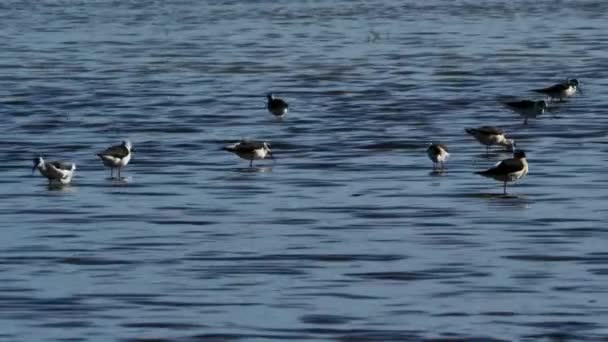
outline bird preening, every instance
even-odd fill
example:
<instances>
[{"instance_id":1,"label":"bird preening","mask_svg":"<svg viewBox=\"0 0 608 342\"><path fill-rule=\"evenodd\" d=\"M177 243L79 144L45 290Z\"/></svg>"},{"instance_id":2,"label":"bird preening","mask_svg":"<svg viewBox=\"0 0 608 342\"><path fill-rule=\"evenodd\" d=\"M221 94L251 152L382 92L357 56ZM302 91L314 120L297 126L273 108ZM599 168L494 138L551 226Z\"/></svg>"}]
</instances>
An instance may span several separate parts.
<instances>
[{"instance_id":1,"label":"bird preening","mask_svg":"<svg viewBox=\"0 0 608 342\"><path fill-rule=\"evenodd\" d=\"M513 151L516 145L514 139L508 139L505 134L502 130L496 127L490 126L483 126L475 128L465 128L465 131L470 135L474 137L477 141L486 146L486 154L488 154L490 146L497 145L501 146L505 146L509 151Z\"/></svg>"},{"instance_id":2,"label":"bird preening","mask_svg":"<svg viewBox=\"0 0 608 342\"><path fill-rule=\"evenodd\" d=\"M427 154L429 158L433 162L434 166L433 167L435 171L439 167L441 170L445 169L445 163L450 155L446 146L442 144L431 143L427 149Z\"/></svg>"},{"instance_id":3,"label":"bird preening","mask_svg":"<svg viewBox=\"0 0 608 342\"><path fill-rule=\"evenodd\" d=\"M76 165L74 163L57 161L47 162L41 157L36 157L33 161L33 167L32 172L38 170L40 174L48 179L49 184L61 184L65 185L70 183L76 169Z\"/></svg>"},{"instance_id":4,"label":"bird preening","mask_svg":"<svg viewBox=\"0 0 608 342\"><path fill-rule=\"evenodd\" d=\"M71 183L73 177L77 166L74 163L57 161L47 162L41 157L36 157L33 161L33 172L38 170L41 175L47 178L50 184L67 184ZM112 146L97 154L105 166L110 168L111 172L111 177L113 177L113 170L118 168L118 176L120 179L120 170L130 162L134 150L132 144L129 140L125 140L119 145Z\"/></svg>"}]
</instances>

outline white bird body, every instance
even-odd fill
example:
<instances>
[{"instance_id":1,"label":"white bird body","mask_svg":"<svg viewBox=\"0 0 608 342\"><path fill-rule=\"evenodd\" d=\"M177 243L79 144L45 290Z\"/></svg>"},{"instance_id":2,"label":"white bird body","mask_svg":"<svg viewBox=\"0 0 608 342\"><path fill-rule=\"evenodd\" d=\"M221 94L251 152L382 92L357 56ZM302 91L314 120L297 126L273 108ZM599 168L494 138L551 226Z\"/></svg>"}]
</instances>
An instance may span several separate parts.
<instances>
[{"instance_id":1,"label":"white bird body","mask_svg":"<svg viewBox=\"0 0 608 342\"><path fill-rule=\"evenodd\" d=\"M537 101L525 100L517 101L505 102L505 104L508 108L517 113L524 118L524 124L527 124L529 118L535 118L543 114L547 108L547 103L543 100Z\"/></svg>"},{"instance_id":2,"label":"white bird body","mask_svg":"<svg viewBox=\"0 0 608 342\"><path fill-rule=\"evenodd\" d=\"M449 157L450 155L445 145L432 143L427 149L427 154L429 158L434 164L434 168L436 168L438 163L440 163L442 168L443 168L445 162Z\"/></svg>"},{"instance_id":3,"label":"white bird body","mask_svg":"<svg viewBox=\"0 0 608 342\"><path fill-rule=\"evenodd\" d=\"M565 95L565 97L569 97L575 94L577 90L577 87L573 85L569 85L563 92L563 95Z\"/></svg>"},{"instance_id":4,"label":"white bird body","mask_svg":"<svg viewBox=\"0 0 608 342\"><path fill-rule=\"evenodd\" d=\"M102 152L97 154L97 155L101 160L105 167L109 167L111 171L111 179L113 176L113 171L115 168L118 169L118 176L120 179L120 173L121 169L127 165L130 161L132 157L133 147L130 141L126 140L119 145L115 145L108 148Z\"/></svg>"},{"instance_id":5,"label":"white bird body","mask_svg":"<svg viewBox=\"0 0 608 342\"><path fill-rule=\"evenodd\" d=\"M473 136L477 141L486 146L486 150L488 151L490 146L495 145L499 145L507 147L510 151L514 151L515 144L514 140L506 138L505 133L500 129L495 127L489 126L483 126L475 128L466 128L465 131L469 134Z\"/></svg>"},{"instance_id":6,"label":"white bird body","mask_svg":"<svg viewBox=\"0 0 608 342\"><path fill-rule=\"evenodd\" d=\"M484 171L476 172L476 173L485 177L491 178L504 183L503 190L505 195L506 191L507 182L512 182L522 178L528 173L528 165L524 151L519 150L514 152L514 157L500 161L494 166Z\"/></svg>"},{"instance_id":7,"label":"white bird body","mask_svg":"<svg viewBox=\"0 0 608 342\"><path fill-rule=\"evenodd\" d=\"M50 183L63 184L70 184L77 166L73 163L69 163L56 161L50 162L45 162L42 157L38 157L34 159L34 170L38 170L42 176L46 177Z\"/></svg>"},{"instance_id":8,"label":"white bird body","mask_svg":"<svg viewBox=\"0 0 608 342\"><path fill-rule=\"evenodd\" d=\"M100 154L99 156L104 166L112 168L121 168L127 165L129 162L131 158L131 153L129 153L129 154L122 158L110 155L106 155Z\"/></svg>"},{"instance_id":9,"label":"white bird body","mask_svg":"<svg viewBox=\"0 0 608 342\"><path fill-rule=\"evenodd\" d=\"M224 149L237 155L241 158L245 159L250 161L250 167L252 166L253 160L257 160L264 159L268 156L272 157L272 152L270 148L270 144L266 142L262 141L246 140L241 140L240 142L230 145L224 147Z\"/></svg>"}]
</instances>

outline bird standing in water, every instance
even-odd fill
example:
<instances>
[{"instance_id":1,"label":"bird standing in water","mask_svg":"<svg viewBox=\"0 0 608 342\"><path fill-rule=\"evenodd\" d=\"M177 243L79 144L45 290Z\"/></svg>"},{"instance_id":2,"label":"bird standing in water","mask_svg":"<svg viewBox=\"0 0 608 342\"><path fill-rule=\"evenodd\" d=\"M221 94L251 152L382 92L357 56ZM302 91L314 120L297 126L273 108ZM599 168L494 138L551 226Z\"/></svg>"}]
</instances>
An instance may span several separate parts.
<instances>
[{"instance_id":1,"label":"bird standing in water","mask_svg":"<svg viewBox=\"0 0 608 342\"><path fill-rule=\"evenodd\" d=\"M444 169L444 164L450 155L446 146L442 144L438 144L432 143L427 149L427 153L429 158L433 163L433 168L436 170L439 164L441 169Z\"/></svg>"},{"instance_id":2,"label":"bird standing in water","mask_svg":"<svg viewBox=\"0 0 608 342\"><path fill-rule=\"evenodd\" d=\"M496 127L490 126L482 126L475 128L465 128L466 132L474 137L477 141L486 146L486 154L489 153L489 147L492 145L499 145L506 146L509 151L513 151L516 145L513 139L507 139L504 132L500 129Z\"/></svg>"},{"instance_id":3,"label":"bird standing in water","mask_svg":"<svg viewBox=\"0 0 608 342\"><path fill-rule=\"evenodd\" d=\"M76 167L74 163L61 162L57 161L49 162L45 162L42 157L38 157L33 160L34 165L32 171L38 170L42 176L46 177L50 184L69 184L71 181L75 171Z\"/></svg>"},{"instance_id":4,"label":"bird standing in water","mask_svg":"<svg viewBox=\"0 0 608 342\"><path fill-rule=\"evenodd\" d=\"M528 172L528 165L525 152L522 150L516 150L514 153L513 158L506 159L501 161L494 166L486 170L475 173L485 177L492 178L503 183L503 194L506 195L507 182L513 182L525 176Z\"/></svg>"},{"instance_id":5,"label":"bird standing in water","mask_svg":"<svg viewBox=\"0 0 608 342\"><path fill-rule=\"evenodd\" d=\"M254 166L253 165L253 160L265 159L268 155L271 158L273 158L272 152L269 143L264 141L246 140L241 140L240 142L230 145L224 147L224 149L237 155L241 158L245 159L250 161L250 167Z\"/></svg>"},{"instance_id":6,"label":"bird standing in water","mask_svg":"<svg viewBox=\"0 0 608 342\"><path fill-rule=\"evenodd\" d=\"M111 172L110 178L113 178L113 171L115 168L118 169L118 178L120 178L121 169L127 165L130 161L132 157L132 154L134 151L132 144L129 140L125 140L119 145L115 145L108 148L97 155L102 161L105 166L110 168Z\"/></svg>"},{"instance_id":7,"label":"bird standing in water","mask_svg":"<svg viewBox=\"0 0 608 342\"><path fill-rule=\"evenodd\" d=\"M547 103L543 100L536 101L526 100L518 101L505 102L504 104L510 109L524 117L524 124L527 124L529 118L535 118L539 116L544 113L547 107Z\"/></svg>"}]
</instances>

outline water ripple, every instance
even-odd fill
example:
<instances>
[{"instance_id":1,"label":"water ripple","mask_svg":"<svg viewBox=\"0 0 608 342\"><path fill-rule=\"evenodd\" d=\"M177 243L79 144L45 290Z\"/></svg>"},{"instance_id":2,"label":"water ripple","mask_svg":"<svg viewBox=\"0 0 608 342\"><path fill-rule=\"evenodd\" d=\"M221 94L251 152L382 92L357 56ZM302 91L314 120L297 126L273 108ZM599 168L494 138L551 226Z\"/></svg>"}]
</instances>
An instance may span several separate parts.
<instances>
[{"instance_id":1,"label":"water ripple","mask_svg":"<svg viewBox=\"0 0 608 342\"><path fill-rule=\"evenodd\" d=\"M608 258L605 252L607 132L606 99L607 3L601 1L421 2L378 1L252 2L229 0L216 2L172 1L6 1L0 2L0 28L3 56L0 66L0 160L0 215L0 341L215 341L258 340L409 341L606 340L608 309L603 301ZM497 147L487 153L463 128L492 124L503 128L528 154L530 173L503 195L500 183L473 174L510 155ZM548 112L523 126L521 117L500 104L507 99L541 99L534 90L569 78L579 78L584 92L563 102L551 103ZM78 170L70 187L48 187L42 176L30 174L33 156L76 162ZM95 153L128 137L137 149L121 180L112 180ZM276 160L256 161L254 166L221 148L245 137L270 141ZM434 172L425 150L432 141L446 144L452 154L445 171ZM269 91L289 101L290 111L282 120L269 115L264 104Z\"/></svg>"}]
</instances>

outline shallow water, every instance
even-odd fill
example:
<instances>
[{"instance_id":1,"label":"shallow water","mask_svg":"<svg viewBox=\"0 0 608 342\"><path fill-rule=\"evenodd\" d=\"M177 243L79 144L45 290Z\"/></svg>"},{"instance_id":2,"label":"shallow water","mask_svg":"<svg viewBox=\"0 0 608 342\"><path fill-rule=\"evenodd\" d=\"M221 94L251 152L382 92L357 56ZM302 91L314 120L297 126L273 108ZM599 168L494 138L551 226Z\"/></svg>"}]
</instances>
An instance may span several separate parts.
<instances>
[{"instance_id":1,"label":"shallow water","mask_svg":"<svg viewBox=\"0 0 608 342\"><path fill-rule=\"evenodd\" d=\"M0 341L186 341L265 340L402 341L433 340L500 341L594 341L608 338L606 223L607 102L604 96L608 77L608 2L430 1L407 5L399 1L219 2L204 4L194 1L57 1L7 1L0 3L0 34L3 44L0 63L0 198ZM531 172L502 196L501 184L473 174L510 155L497 147L489 154L462 129L486 124L502 126L527 153ZM528 90L546 86L569 77L580 78L584 94L553 106L550 112L524 126L522 119L499 104L503 99L536 97ZM71 187L48 188L43 178L31 175L31 159L37 155L76 162L78 171ZM132 139L137 151L122 180L111 180L94 153L125 138ZM220 148L243 137L267 139L272 145L276 160L255 161L254 168ZM434 173L424 150L432 140L447 144L452 155L445 173ZM265 110L265 94L271 90L290 102L290 113L280 121Z\"/></svg>"}]
</instances>

